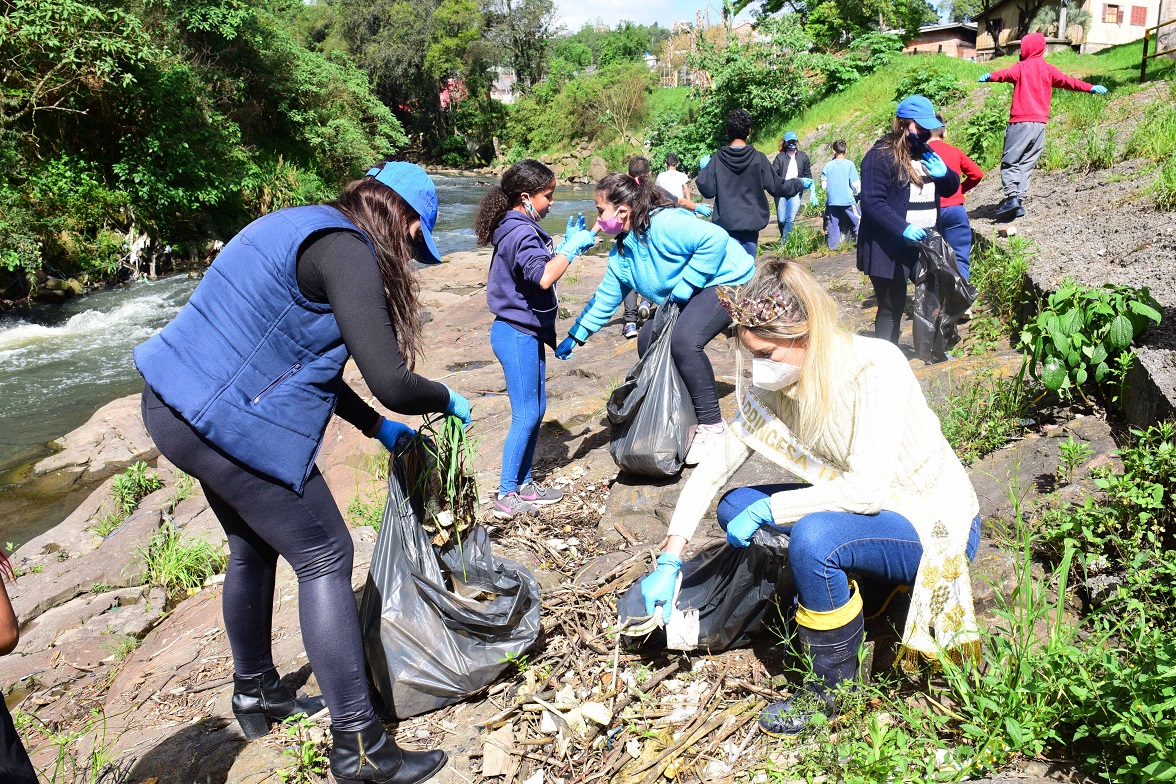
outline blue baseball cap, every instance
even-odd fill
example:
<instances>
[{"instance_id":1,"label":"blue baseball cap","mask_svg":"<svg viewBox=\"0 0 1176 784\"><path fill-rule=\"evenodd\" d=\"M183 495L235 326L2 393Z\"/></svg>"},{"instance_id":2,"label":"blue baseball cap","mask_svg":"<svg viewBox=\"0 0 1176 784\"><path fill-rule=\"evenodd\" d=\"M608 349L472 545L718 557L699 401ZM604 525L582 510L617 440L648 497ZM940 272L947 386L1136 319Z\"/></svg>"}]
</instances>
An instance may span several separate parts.
<instances>
[{"instance_id":1,"label":"blue baseball cap","mask_svg":"<svg viewBox=\"0 0 1176 784\"><path fill-rule=\"evenodd\" d=\"M436 186L422 167L408 162L386 162L381 166L373 167L365 174L374 178L394 191L420 216L423 245L428 254L421 254L420 262L428 264L438 264L442 261L440 253L432 236L432 232L436 225L438 216L438 196Z\"/></svg>"},{"instance_id":2,"label":"blue baseball cap","mask_svg":"<svg viewBox=\"0 0 1176 784\"><path fill-rule=\"evenodd\" d=\"M785 142L792 141L798 142L798 138L797 134L793 131L789 131L785 133L783 138Z\"/></svg>"},{"instance_id":3,"label":"blue baseball cap","mask_svg":"<svg viewBox=\"0 0 1176 784\"><path fill-rule=\"evenodd\" d=\"M913 119L922 127L927 130L933 130L944 126L938 119L933 106L926 97L916 94L905 99L897 105L897 117L905 119Z\"/></svg>"}]
</instances>

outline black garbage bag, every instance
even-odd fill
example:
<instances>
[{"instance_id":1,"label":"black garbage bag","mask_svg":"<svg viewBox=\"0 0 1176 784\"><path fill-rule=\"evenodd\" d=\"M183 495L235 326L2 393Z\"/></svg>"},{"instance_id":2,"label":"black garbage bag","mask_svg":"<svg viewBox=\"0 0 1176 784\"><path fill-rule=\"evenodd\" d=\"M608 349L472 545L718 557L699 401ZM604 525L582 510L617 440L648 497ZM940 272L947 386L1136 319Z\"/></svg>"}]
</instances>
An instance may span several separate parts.
<instances>
[{"instance_id":1,"label":"black garbage bag","mask_svg":"<svg viewBox=\"0 0 1176 784\"><path fill-rule=\"evenodd\" d=\"M776 597L786 598L795 594L795 586L788 560L788 535L770 526L763 526L754 535L748 548L736 548L724 542L716 542L682 565L680 589L674 606L680 613L697 610L698 630L696 648L717 652L745 645L762 625ZM651 632L654 625L645 611L645 604L638 581L626 591L618 601L619 625L623 633L630 636L643 636ZM665 632L657 631L659 640L665 637Z\"/></svg>"},{"instance_id":2,"label":"black garbage bag","mask_svg":"<svg viewBox=\"0 0 1176 784\"><path fill-rule=\"evenodd\" d=\"M915 285L913 317L913 338L915 354L924 361L935 362L946 360L948 350L958 341L957 324L962 316L976 299L977 291L963 277L959 270L955 253L942 235L932 230L928 230L925 239L918 241L919 257L914 270L913 281Z\"/></svg>"},{"instance_id":3,"label":"black garbage bag","mask_svg":"<svg viewBox=\"0 0 1176 784\"><path fill-rule=\"evenodd\" d=\"M412 717L453 703L489 684L511 665L509 660L534 646L540 631L540 599L538 583L524 566L493 555L487 531L478 524L467 530L459 546L455 540L436 548L421 526L423 481L409 474L402 459L394 458L389 466L389 496L359 610L369 676L378 710L385 719ZM427 467L427 454L415 463Z\"/></svg>"},{"instance_id":4,"label":"black garbage bag","mask_svg":"<svg viewBox=\"0 0 1176 784\"><path fill-rule=\"evenodd\" d=\"M612 427L610 453L620 469L633 474L656 477L674 476L680 472L689 447L691 431L697 424L693 403L671 356L670 336L679 313L679 306L669 299L657 309L652 328L653 334L647 351L632 368L623 384L613 391L607 405L607 414Z\"/></svg>"}]
</instances>

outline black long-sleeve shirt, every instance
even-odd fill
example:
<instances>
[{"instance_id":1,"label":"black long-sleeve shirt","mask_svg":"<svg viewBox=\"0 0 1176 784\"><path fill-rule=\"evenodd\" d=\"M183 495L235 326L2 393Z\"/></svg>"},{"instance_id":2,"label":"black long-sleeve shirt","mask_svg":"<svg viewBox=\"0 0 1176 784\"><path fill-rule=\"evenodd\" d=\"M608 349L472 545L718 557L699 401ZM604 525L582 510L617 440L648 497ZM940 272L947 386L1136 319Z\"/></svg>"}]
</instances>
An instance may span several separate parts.
<instances>
[{"instance_id":1,"label":"black long-sleeve shirt","mask_svg":"<svg viewBox=\"0 0 1176 784\"><path fill-rule=\"evenodd\" d=\"M300 290L311 302L330 304L345 343L369 388L382 405L403 415L445 411L449 401L449 392L445 385L427 379L411 371L401 354L384 293L384 287L374 254L363 238L350 230L327 231L305 243L297 258L297 281ZM345 383L340 382L336 414L365 433L371 433L380 415Z\"/></svg>"}]
</instances>

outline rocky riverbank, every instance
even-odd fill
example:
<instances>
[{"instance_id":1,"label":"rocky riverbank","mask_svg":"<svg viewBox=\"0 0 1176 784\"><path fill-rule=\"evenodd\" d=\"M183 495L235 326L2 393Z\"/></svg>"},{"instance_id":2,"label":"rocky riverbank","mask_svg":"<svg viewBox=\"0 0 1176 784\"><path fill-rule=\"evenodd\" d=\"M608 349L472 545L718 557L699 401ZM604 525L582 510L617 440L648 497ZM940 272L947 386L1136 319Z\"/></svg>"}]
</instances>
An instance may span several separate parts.
<instances>
[{"instance_id":1,"label":"rocky riverbank","mask_svg":"<svg viewBox=\"0 0 1176 784\"><path fill-rule=\"evenodd\" d=\"M64 733L79 732L82 754L97 747L126 781L162 783L278 781L277 771L290 763L281 753L295 741L276 733L262 742L246 745L230 715L231 664L220 613L220 585L216 577L188 595L170 597L144 579L144 551L165 524L224 548L224 537L202 494L160 457L154 467L164 487L142 499L123 525L101 538L95 531L112 506L112 478L106 478L60 525L18 548L13 561L23 575L10 588L24 634L15 655L0 658L0 687L11 705L37 717L26 731L38 766L53 766ZM609 454L604 402L637 358L635 342L622 339L618 320L597 334L567 362L548 359L548 407L536 457L537 473L565 487L569 499L537 521L493 528L497 548L531 568L549 593L594 570L597 575L660 542L681 481L646 482L618 476ZM488 252L472 250L420 272L428 354L417 370L465 393L473 405L480 488L484 496L496 485L499 458L510 420L504 379L489 347L490 317L483 294ZM1105 422L1088 417L1026 437L971 467L986 519L986 538L972 578L981 617L991 621L995 595L1013 580L1012 557L995 543L1001 519L1010 516L1009 485L1031 496L1058 464L1057 435L1072 433L1095 449L1080 473L1109 458L1114 445ZM86 426L65 437L62 451L39 464L36 470L92 477L156 455L138 419L138 399L133 395L105 406ZM372 468L380 449L337 419L330 426L318 460L342 512L354 526L356 590L363 586L376 535L354 510L384 492ZM453 760L437 782L478 781L486 722L499 712L502 684L466 704L398 724L398 739L410 746L446 748ZM274 650L277 666L292 682L316 690L298 630L297 580L284 564L279 570L274 619ZM855 269L850 255L812 259L813 271L842 304L850 328L862 330L874 317L869 284ZM932 395L976 372L1016 368L1020 355L1001 351L915 370ZM562 328L582 309L604 271L604 257L594 254L573 265L560 287ZM709 347L727 414L732 406L735 340L721 336ZM732 480L732 485L780 481L769 466L752 460ZM737 652L693 659L751 668L749 678L758 682L757 653ZM878 645L874 666L883 667L889 638L885 618L870 630ZM598 599L607 605L623 585L604 585ZM702 538L717 531L711 506ZM347 382L364 389L353 365L346 373Z\"/></svg>"}]
</instances>

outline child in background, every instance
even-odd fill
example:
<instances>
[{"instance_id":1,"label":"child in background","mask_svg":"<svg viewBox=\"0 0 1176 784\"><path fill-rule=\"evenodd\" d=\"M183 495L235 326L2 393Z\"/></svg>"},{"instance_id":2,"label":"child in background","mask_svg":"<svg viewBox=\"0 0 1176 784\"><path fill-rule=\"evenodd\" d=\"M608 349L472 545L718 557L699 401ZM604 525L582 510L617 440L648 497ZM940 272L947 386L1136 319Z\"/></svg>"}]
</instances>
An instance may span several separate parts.
<instances>
[{"instance_id":1,"label":"child in background","mask_svg":"<svg viewBox=\"0 0 1176 784\"><path fill-rule=\"evenodd\" d=\"M1106 94L1107 88L1102 85L1093 85L1065 74L1044 60L1045 36L1039 32L1022 37L1019 62L1003 70L987 73L980 77L979 82L1007 82L1015 84L1009 122L1006 129L1001 165L1001 175L1005 198L997 208L998 218L1009 220L1024 215L1022 201L1027 194L1030 176L1044 147L1045 127L1049 118L1053 88L1058 87L1075 91Z\"/></svg>"},{"instance_id":2,"label":"child in background","mask_svg":"<svg viewBox=\"0 0 1176 784\"><path fill-rule=\"evenodd\" d=\"M827 192L825 219L827 227L827 245L830 250L835 250L839 247L843 233L850 227L856 238L860 216L858 212L855 195L861 191L861 185L856 165L846 157L847 145L843 139L833 142L834 158L825 164L821 171L820 180L821 187Z\"/></svg>"},{"instance_id":3,"label":"child in background","mask_svg":"<svg viewBox=\"0 0 1176 784\"><path fill-rule=\"evenodd\" d=\"M978 185L984 175L982 168L962 151L944 140L946 126L932 130L928 146L943 159L949 169L960 175L961 185L954 195L941 198L939 218L937 228L955 252L959 269L964 279L970 280L970 252L973 242L972 231L965 207L965 194ZM943 123L943 117L937 114L937 119Z\"/></svg>"},{"instance_id":4,"label":"child in background","mask_svg":"<svg viewBox=\"0 0 1176 784\"><path fill-rule=\"evenodd\" d=\"M532 466L540 426L545 410L545 345L555 347L555 324L558 308L555 283L566 271L572 260L596 243L595 233L586 230L583 217L569 219L563 242L556 248L551 237L538 223L551 209L556 179L551 169L531 158L509 167L499 184L490 189L480 203L475 223L478 245L495 245L488 277L486 301L495 318L490 333L493 352L503 367L511 410L511 426L504 444L499 490L492 503L494 515L501 520L537 512L537 506L559 502L563 494L558 489L544 487L533 481Z\"/></svg>"},{"instance_id":5,"label":"child in background","mask_svg":"<svg viewBox=\"0 0 1176 784\"><path fill-rule=\"evenodd\" d=\"M0 782L7 784L37 784L36 774L4 701L0 698ZM15 649L19 639L19 625L6 590L5 581L14 579L15 575L7 556L0 549L0 656L10 653Z\"/></svg>"}]
</instances>

